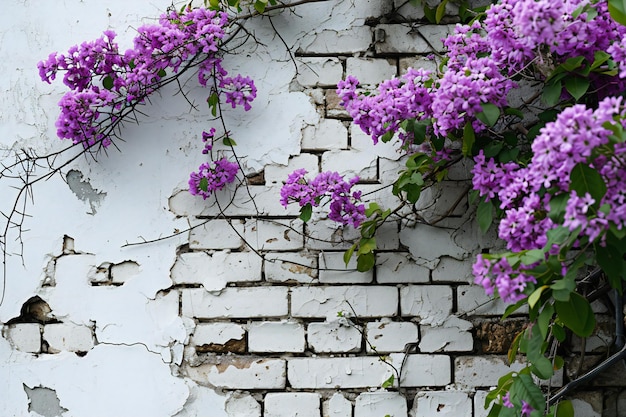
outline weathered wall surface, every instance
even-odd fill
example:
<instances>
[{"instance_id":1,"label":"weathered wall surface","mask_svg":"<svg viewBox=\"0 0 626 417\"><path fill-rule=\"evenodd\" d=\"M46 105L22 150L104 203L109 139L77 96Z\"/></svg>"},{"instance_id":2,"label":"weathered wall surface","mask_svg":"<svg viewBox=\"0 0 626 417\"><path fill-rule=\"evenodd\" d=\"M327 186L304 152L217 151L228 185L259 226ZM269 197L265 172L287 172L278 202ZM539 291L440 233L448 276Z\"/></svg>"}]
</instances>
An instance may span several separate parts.
<instances>
[{"instance_id":1,"label":"weathered wall surface","mask_svg":"<svg viewBox=\"0 0 626 417\"><path fill-rule=\"evenodd\" d=\"M150 116L125 127L118 148L95 160L79 158L54 179L35 185L22 235L13 233L10 248L0 310L0 414L7 416L83 416L376 417L485 416L482 404L486 392L508 368L505 363L506 341L521 325L516 319L503 325L491 322L504 308L488 301L481 289L470 285L471 256L490 243L473 227L466 202L453 205L466 186L467 169L454 170L446 187L427 193L419 204L427 221L451 214L435 226L389 224L378 236L380 250L375 270L364 274L343 266L342 256L355 232L318 217L304 226L294 208L284 209L278 202L278 190L289 172L302 166L312 173L330 170L360 175L361 188L393 206L394 202L380 184L395 174L403 162L392 146L376 145L349 122L334 92L337 81L349 73L372 85L414 66L436 66L428 56L453 25L398 24L399 17L420 18L418 11L400 1L354 0L310 4L273 16L272 22L295 57L295 62L266 19L257 19L248 26L263 45L248 44L224 61L229 68L254 78L259 91L251 112L227 114L227 122L237 141L237 151L253 181L249 185L221 193L218 202L191 197L185 188L188 174L202 162L200 132L209 128L207 111L195 111L175 90L165 91L143 110ZM35 64L49 53L98 37L105 28L118 31L120 44L129 46L136 27L151 20L168 6L166 2L69 0L54 2L8 1L0 18L0 150L8 162L12 151L27 147L41 154L61 147L53 129L62 88L39 81ZM603 406L599 392L586 393L588 415L597 415ZM2 210L7 213L16 194L8 181L2 185ZM206 92L197 88L188 95L202 105ZM397 370L399 376L388 391L379 387ZM125 245L164 237L168 238L141 245ZM562 384L563 375L556 376L553 385Z\"/></svg>"}]
</instances>

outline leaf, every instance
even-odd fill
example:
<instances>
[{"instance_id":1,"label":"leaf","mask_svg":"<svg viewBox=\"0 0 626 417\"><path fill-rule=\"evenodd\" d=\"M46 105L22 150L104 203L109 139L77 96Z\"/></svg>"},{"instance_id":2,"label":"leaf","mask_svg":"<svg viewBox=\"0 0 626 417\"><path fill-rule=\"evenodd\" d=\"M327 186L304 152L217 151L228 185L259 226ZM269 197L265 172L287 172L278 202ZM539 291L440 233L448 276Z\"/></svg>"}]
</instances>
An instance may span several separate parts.
<instances>
[{"instance_id":1,"label":"leaf","mask_svg":"<svg viewBox=\"0 0 626 417\"><path fill-rule=\"evenodd\" d=\"M478 204L477 211L477 215L476 213L478 223L480 228L483 233L487 232L491 225L493 220L493 204L490 200L489 202L482 201Z\"/></svg>"},{"instance_id":2,"label":"leaf","mask_svg":"<svg viewBox=\"0 0 626 417\"><path fill-rule=\"evenodd\" d=\"M368 207L365 211L365 215L366 217L370 217L375 213L380 212L381 210L380 206L375 202L371 202Z\"/></svg>"},{"instance_id":3,"label":"leaf","mask_svg":"<svg viewBox=\"0 0 626 417\"><path fill-rule=\"evenodd\" d=\"M463 156L471 156L472 148L475 142L475 133L471 122L468 121L465 125L463 131L463 135L462 152Z\"/></svg>"},{"instance_id":4,"label":"leaf","mask_svg":"<svg viewBox=\"0 0 626 417\"><path fill-rule=\"evenodd\" d=\"M563 217L566 209L569 198L569 194L565 193L560 194L552 197L549 202L550 208L548 215L549 218L558 224Z\"/></svg>"},{"instance_id":5,"label":"leaf","mask_svg":"<svg viewBox=\"0 0 626 417\"><path fill-rule=\"evenodd\" d=\"M202 191L207 192L208 188L208 179L205 177L204 177L200 180L199 185L199 187Z\"/></svg>"},{"instance_id":6,"label":"leaf","mask_svg":"<svg viewBox=\"0 0 626 417\"><path fill-rule=\"evenodd\" d=\"M105 89L110 90L114 87L114 82L112 77L111 76L107 76L102 80L102 84Z\"/></svg>"},{"instance_id":7,"label":"leaf","mask_svg":"<svg viewBox=\"0 0 626 417\"><path fill-rule=\"evenodd\" d=\"M362 254L357 257L357 270L360 272L365 272L370 270L374 267L375 263L375 256L373 252L369 252L369 253Z\"/></svg>"},{"instance_id":8,"label":"leaf","mask_svg":"<svg viewBox=\"0 0 626 417\"><path fill-rule=\"evenodd\" d=\"M562 90L562 86L561 81L555 81L548 83L544 86L542 94L542 98L547 106L551 107L555 106L559 102L561 95Z\"/></svg>"},{"instance_id":9,"label":"leaf","mask_svg":"<svg viewBox=\"0 0 626 417\"><path fill-rule=\"evenodd\" d=\"M344 252L343 259L346 266L348 265L351 258L358 244L359 243L354 243L349 249Z\"/></svg>"},{"instance_id":10,"label":"leaf","mask_svg":"<svg viewBox=\"0 0 626 417\"><path fill-rule=\"evenodd\" d=\"M623 258L623 255L620 250L610 243L612 239L608 239L609 243L604 247L599 246L598 244L594 245L596 259L599 265L607 276L610 284L614 288L621 289L621 285L622 277L626 268L626 265Z\"/></svg>"},{"instance_id":11,"label":"leaf","mask_svg":"<svg viewBox=\"0 0 626 417\"><path fill-rule=\"evenodd\" d=\"M435 24L439 24L443 18L445 14L445 11L448 0L443 0L438 6L436 10L435 17Z\"/></svg>"},{"instance_id":12,"label":"leaf","mask_svg":"<svg viewBox=\"0 0 626 417\"><path fill-rule=\"evenodd\" d=\"M312 215L313 208L311 204L310 203L300 208L300 219L305 223L309 221Z\"/></svg>"},{"instance_id":13,"label":"leaf","mask_svg":"<svg viewBox=\"0 0 626 417\"><path fill-rule=\"evenodd\" d=\"M521 254L521 262L525 265L531 265L537 262L544 261L546 257L544 252L545 251L537 249L533 249L535 250L528 250Z\"/></svg>"},{"instance_id":14,"label":"leaf","mask_svg":"<svg viewBox=\"0 0 626 417\"><path fill-rule=\"evenodd\" d=\"M229 147L235 146L237 145L235 141L231 138L227 136L225 137L224 137L222 141L225 146L231 146Z\"/></svg>"},{"instance_id":15,"label":"leaf","mask_svg":"<svg viewBox=\"0 0 626 417\"><path fill-rule=\"evenodd\" d=\"M393 387L395 381L395 377L393 373L389 378L382 383L381 387L385 389Z\"/></svg>"},{"instance_id":16,"label":"leaf","mask_svg":"<svg viewBox=\"0 0 626 417\"><path fill-rule=\"evenodd\" d=\"M562 400L557 404L556 408L555 417L574 417L575 413L574 408L571 401L569 400Z\"/></svg>"},{"instance_id":17,"label":"leaf","mask_svg":"<svg viewBox=\"0 0 626 417\"><path fill-rule=\"evenodd\" d=\"M213 116L216 117L217 113L217 106L219 102L219 98L218 93L214 92L208 97L207 102Z\"/></svg>"},{"instance_id":18,"label":"leaf","mask_svg":"<svg viewBox=\"0 0 626 417\"><path fill-rule=\"evenodd\" d=\"M372 238L362 239L360 239L359 244L359 248L357 254L360 255L368 253L373 251L376 250L376 239L377 238L373 237Z\"/></svg>"},{"instance_id":19,"label":"leaf","mask_svg":"<svg viewBox=\"0 0 626 417\"><path fill-rule=\"evenodd\" d=\"M257 12L261 14L265 11L266 4L267 3L262 1L258 0L254 2L254 7Z\"/></svg>"},{"instance_id":20,"label":"leaf","mask_svg":"<svg viewBox=\"0 0 626 417\"><path fill-rule=\"evenodd\" d=\"M509 364L510 364L514 363L519 349L520 340L523 335L524 331L520 331L515 337L512 342L507 353L507 357Z\"/></svg>"},{"instance_id":21,"label":"leaf","mask_svg":"<svg viewBox=\"0 0 626 417\"><path fill-rule=\"evenodd\" d=\"M587 192L593 197L596 202L599 202L605 195L607 188L602 178L598 172L585 163L578 163L572 170L570 176L570 184L569 191L575 191L579 197L583 197Z\"/></svg>"},{"instance_id":22,"label":"leaf","mask_svg":"<svg viewBox=\"0 0 626 417\"><path fill-rule=\"evenodd\" d=\"M554 314L554 308L551 304L547 303L539 315L537 321L537 326L538 326L542 336L544 339L547 337L550 323Z\"/></svg>"},{"instance_id":23,"label":"leaf","mask_svg":"<svg viewBox=\"0 0 626 417\"><path fill-rule=\"evenodd\" d=\"M571 293L569 301L566 302L557 300L555 303L556 313L565 326L569 328L577 335L581 337L587 337L591 335L595 327L595 316L588 301L584 297L577 293Z\"/></svg>"},{"instance_id":24,"label":"leaf","mask_svg":"<svg viewBox=\"0 0 626 417\"><path fill-rule=\"evenodd\" d=\"M556 339L560 342L564 342L566 338L566 333L564 329L561 325L554 324L552 327L552 333Z\"/></svg>"},{"instance_id":25,"label":"leaf","mask_svg":"<svg viewBox=\"0 0 626 417\"><path fill-rule=\"evenodd\" d=\"M547 285L543 285L535 290L528 298L528 303L530 308L532 309L535 305L539 300L540 300L542 292L549 288Z\"/></svg>"},{"instance_id":26,"label":"leaf","mask_svg":"<svg viewBox=\"0 0 626 417\"><path fill-rule=\"evenodd\" d=\"M431 23L436 23L436 10L434 7L432 8L425 4L424 4L423 8L424 14L427 20Z\"/></svg>"},{"instance_id":27,"label":"leaf","mask_svg":"<svg viewBox=\"0 0 626 417\"><path fill-rule=\"evenodd\" d=\"M490 127L494 126L500 116L500 109L495 105L491 103L482 103L482 111L476 114L476 116L481 122Z\"/></svg>"},{"instance_id":28,"label":"leaf","mask_svg":"<svg viewBox=\"0 0 626 417\"><path fill-rule=\"evenodd\" d=\"M531 376L526 374L519 374L515 379L510 391L511 391L512 395L524 400L530 404L535 410L539 410L542 414L545 406L545 399L541 390L534 382Z\"/></svg>"},{"instance_id":29,"label":"leaf","mask_svg":"<svg viewBox=\"0 0 626 417\"><path fill-rule=\"evenodd\" d=\"M577 101L586 93L590 85L589 79L581 77L575 76L571 76L565 79L565 85L566 89L575 99Z\"/></svg>"},{"instance_id":30,"label":"leaf","mask_svg":"<svg viewBox=\"0 0 626 417\"><path fill-rule=\"evenodd\" d=\"M608 6L609 12L612 18L617 22L623 25L626 25L626 0L608 0Z\"/></svg>"}]
</instances>

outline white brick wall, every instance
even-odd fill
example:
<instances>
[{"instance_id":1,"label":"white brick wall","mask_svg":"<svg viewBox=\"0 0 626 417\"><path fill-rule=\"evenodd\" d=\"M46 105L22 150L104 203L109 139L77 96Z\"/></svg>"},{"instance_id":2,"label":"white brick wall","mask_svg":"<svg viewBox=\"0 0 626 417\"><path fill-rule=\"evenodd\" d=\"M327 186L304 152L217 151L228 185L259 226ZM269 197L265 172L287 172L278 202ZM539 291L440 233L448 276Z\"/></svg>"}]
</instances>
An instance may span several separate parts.
<instances>
[{"instance_id":1,"label":"white brick wall","mask_svg":"<svg viewBox=\"0 0 626 417\"><path fill-rule=\"evenodd\" d=\"M248 327L248 340L250 352L304 352L305 348L305 330L302 324L295 322L282 321L280 322L253 322Z\"/></svg>"},{"instance_id":2,"label":"white brick wall","mask_svg":"<svg viewBox=\"0 0 626 417\"><path fill-rule=\"evenodd\" d=\"M356 400L354 410L354 417L378 417L382 416L397 417L407 417L407 401L402 395L397 392L390 392L381 391L377 392L368 392L360 394Z\"/></svg>"},{"instance_id":3,"label":"white brick wall","mask_svg":"<svg viewBox=\"0 0 626 417\"><path fill-rule=\"evenodd\" d=\"M392 375L392 368L375 357L362 357L310 358L294 358L288 359L288 378L290 386L297 389L344 389L357 388L378 387ZM400 365L394 362L395 367Z\"/></svg>"},{"instance_id":4,"label":"white brick wall","mask_svg":"<svg viewBox=\"0 0 626 417\"><path fill-rule=\"evenodd\" d=\"M388 320L382 320L377 322L371 322L367 323L366 335L369 342L367 345L367 352L374 353L403 352L408 344L416 344L419 338L418 333L418 328L417 324L409 322L395 322Z\"/></svg>"},{"instance_id":5,"label":"white brick wall","mask_svg":"<svg viewBox=\"0 0 626 417\"><path fill-rule=\"evenodd\" d=\"M322 409L322 417L352 417L352 403L341 394L336 392L329 400L323 402Z\"/></svg>"},{"instance_id":6,"label":"white brick wall","mask_svg":"<svg viewBox=\"0 0 626 417\"><path fill-rule=\"evenodd\" d=\"M189 242L190 249L239 249L243 244L243 221L239 219L225 220L227 219L213 219L203 224L201 223L190 231Z\"/></svg>"},{"instance_id":7,"label":"white brick wall","mask_svg":"<svg viewBox=\"0 0 626 417\"><path fill-rule=\"evenodd\" d=\"M343 66L341 62L338 58L322 57L307 57L298 59L298 71L297 80L299 84L306 87L327 86L337 85L337 81L343 78Z\"/></svg>"},{"instance_id":8,"label":"white brick wall","mask_svg":"<svg viewBox=\"0 0 626 417\"><path fill-rule=\"evenodd\" d=\"M186 367L186 374L195 381L202 384L209 384L216 387L228 389L281 389L285 387L286 363L284 359L267 359L255 357L235 356L222 356L214 359L215 363L205 363L198 366L190 366Z\"/></svg>"},{"instance_id":9,"label":"white brick wall","mask_svg":"<svg viewBox=\"0 0 626 417\"><path fill-rule=\"evenodd\" d=\"M295 317L323 318L327 317L332 318L337 317L338 312L344 312L349 316L355 315L360 318L369 317L380 317L393 316L397 313L398 293L397 288L382 286L362 286L355 285L351 286L313 287L306 288L298 287L291 289L291 314Z\"/></svg>"},{"instance_id":10,"label":"white brick wall","mask_svg":"<svg viewBox=\"0 0 626 417\"><path fill-rule=\"evenodd\" d=\"M264 417L320 417L320 394L314 393L270 393L265 396L265 406Z\"/></svg>"},{"instance_id":11,"label":"white brick wall","mask_svg":"<svg viewBox=\"0 0 626 417\"><path fill-rule=\"evenodd\" d=\"M393 354L389 356L394 359L394 363L401 363L404 358L400 383L404 387L425 387L446 386L452 382L451 358L446 355L435 355L413 354L407 355L405 359L403 355Z\"/></svg>"},{"instance_id":12,"label":"white brick wall","mask_svg":"<svg viewBox=\"0 0 626 417\"><path fill-rule=\"evenodd\" d=\"M453 296L451 287L438 285L412 285L401 288L400 293L400 302L401 314L404 316L413 316L418 318L421 324L431 324L436 325L442 323L446 318L450 316L452 310Z\"/></svg>"},{"instance_id":13,"label":"white brick wall","mask_svg":"<svg viewBox=\"0 0 626 417\"><path fill-rule=\"evenodd\" d=\"M373 270L365 272L358 272L356 269L357 264L356 257L353 256L347 266L343 260L344 252L321 252L319 255L319 282L329 284L363 284L373 282Z\"/></svg>"},{"instance_id":14,"label":"white brick wall","mask_svg":"<svg viewBox=\"0 0 626 417\"><path fill-rule=\"evenodd\" d=\"M346 59L346 73L355 76L359 81L361 85L376 85L385 80L395 77L397 73L396 62L394 60L367 58L357 58L355 57Z\"/></svg>"},{"instance_id":15,"label":"white brick wall","mask_svg":"<svg viewBox=\"0 0 626 417\"><path fill-rule=\"evenodd\" d=\"M44 341L48 343L48 353L57 353L62 351L79 352L88 352L94 345L94 339L91 327L69 323L52 323L44 326L43 335Z\"/></svg>"},{"instance_id":16,"label":"white brick wall","mask_svg":"<svg viewBox=\"0 0 626 417\"><path fill-rule=\"evenodd\" d=\"M458 391L441 391L437 392L418 392L415 398L414 405L414 417L430 417L434 416L443 417L472 417L472 400L467 393Z\"/></svg>"},{"instance_id":17,"label":"white brick wall","mask_svg":"<svg viewBox=\"0 0 626 417\"><path fill-rule=\"evenodd\" d=\"M317 353L344 352L357 352L361 350L362 338L361 329L352 325L346 320L339 320L335 321L322 323L309 323L307 330L307 338L310 349Z\"/></svg>"},{"instance_id":18,"label":"white brick wall","mask_svg":"<svg viewBox=\"0 0 626 417\"><path fill-rule=\"evenodd\" d=\"M182 289L182 312L184 316L192 318L262 318L286 316L288 311L288 304L287 299L288 291L287 287L252 287L248 288L227 288L216 294L208 292L203 289Z\"/></svg>"},{"instance_id":19,"label":"white brick wall","mask_svg":"<svg viewBox=\"0 0 626 417\"><path fill-rule=\"evenodd\" d=\"M36 323L17 323L6 327L6 337L14 348L22 352L37 353L41 352L41 326Z\"/></svg>"},{"instance_id":20,"label":"white brick wall","mask_svg":"<svg viewBox=\"0 0 626 417\"><path fill-rule=\"evenodd\" d=\"M215 322L213 323L200 323L195 327L192 339L192 344L197 345L206 345L215 344L222 345L231 340L242 340L245 338L246 332L242 325L229 322Z\"/></svg>"}]
</instances>

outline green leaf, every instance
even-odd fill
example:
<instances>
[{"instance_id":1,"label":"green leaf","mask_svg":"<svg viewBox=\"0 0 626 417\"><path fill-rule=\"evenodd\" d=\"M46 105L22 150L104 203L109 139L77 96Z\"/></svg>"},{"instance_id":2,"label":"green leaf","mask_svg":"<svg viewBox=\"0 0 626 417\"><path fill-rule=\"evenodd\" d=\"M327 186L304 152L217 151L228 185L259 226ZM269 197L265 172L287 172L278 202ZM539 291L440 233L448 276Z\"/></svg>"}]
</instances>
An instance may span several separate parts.
<instances>
[{"instance_id":1,"label":"green leaf","mask_svg":"<svg viewBox=\"0 0 626 417\"><path fill-rule=\"evenodd\" d=\"M354 243L349 249L344 252L343 259L346 266L348 265L351 258L358 244L359 243Z\"/></svg>"},{"instance_id":2,"label":"green leaf","mask_svg":"<svg viewBox=\"0 0 626 417\"><path fill-rule=\"evenodd\" d=\"M381 209L379 205L375 202L371 202L368 207L365 211L365 215L366 217L370 217L374 214L381 211Z\"/></svg>"},{"instance_id":3,"label":"green leaf","mask_svg":"<svg viewBox=\"0 0 626 417\"><path fill-rule=\"evenodd\" d=\"M112 77L111 76L107 76L102 80L102 84L105 89L110 90L114 87L114 82Z\"/></svg>"},{"instance_id":4,"label":"green leaf","mask_svg":"<svg viewBox=\"0 0 626 417\"><path fill-rule=\"evenodd\" d=\"M617 22L623 25L626 25L626 0L608 0L608 6L609 12L612 18Z\"/></svg>"},{"instance_id":5,"label":"green leaf","mask_svg":"<svg viewBox=\"0 0 626 417\"><path fill-rule=\"evenodd\" d=\"M547 285L543 285L535 290L528 298L528 303L531 310L540 299L543 292L544 291L549 288Z\"/></svg>"},{"instance_id":6,"label":"green leaf","mask_svg":"<svg viewBox=\"0 0 626 417\"><path fill-rule=\"evenodd\" d=\"M200 180L199 184L199 188L203 191L207 192L208 188L208 179L205 177L204 177Z\"/></svg>"},{"instance_id":7,"label":"green leaf","mask_svg":"<svg viewBox=\"0 0 626 417\"><path fill-rule=\"evenodd\" d=\"M424 14L427 20L431 23L436 23L436 10L434 7L432 8L425 4L424 4L423 8Z\"/></svg>"},{"instance_id":8,"label":"green leaf","mask_svg":"<svg viewBox=\"0 0 626 417\"><path fill-rule=\"evenodd\" d=\"M445 14L445 11L448 0L443 0L438 6L436 10L435 19L435 24L439 24L443 18Z\"/></svg>"},{"instance_id":9,"label":"green leaf","mask_svg":"<svg viewBox=\"0 0 626 417\"><path fill-rule=\"evenodd\" d=\"M521 338L523 337L524 331L520 331L515 337L513 340L507 353L507 358L510 364L514 363L518 352Z\"/></svg>"},{"instance_id":10,"label":"green leaf","mask_svg":"<svg viewBox=\"0 0 626 417\"><path fill-rule=\"evenodd\" d=\"M218 93L214 92L208 97L207 102L213 116L216 117L217 113L217 107L219 102L219 98Z\"/></svg>"},{"instance_id":11,"label":"green leaf","mask_svg":"<svg viewBox=\"0 0 626 417\"><path fill-rule=\"evenodd\" d=\"M545 259L545 254L543 250L536 249L532 250L528 250L521 254L521 262L525 265L531 265L537 262L544 261Z\"/></svg>"},{"instance_id":12,"label":"green leaf","mask_svg":"<svg viewBox=\"0 0 626 417\"><path fill-rule=\"evenodd\" d=\"M229 147L235 146L237 145L235 141L231 138L227 136L225 137L224 137L222 141L225 146L231 146Z\"/></svg>"},{"instance_id":13,"label":"green leaf","mask_svg":"<svg viewBox=\"0 0 626 417\"><path fill-rule=\"evenodd\" d=\"M532 363L533 373L542 379L546 380L551 378L554 373L552 362L546 357L541 356L536 358Z\"/></svg>"},{"instance_id":14,"label":"green leaf","mask_svg":"<svg viewBox=\"0 0 626 417\"><path fill-rule=\"evenodd\" d=\"M570 184L569 191L575 191L579 197L583 197L587 192L593 197L596 202L599 202L605 195L607 188L602 178L598 172L585 163L578 163L572 170L570 177Z\"/></svg>"},{"instance_id":15,"label":"green leaf","mask_svg":"<svg viewBox=\"0 0 626 417\"><path fill-rule=\"evenodd\" d=\"M365 239L365 238L360 239L359 244L359 248L357 254L360 255L368 253L373 251L376 250L376 237L371 237L373 238L369 238Z\"/></svg>"},{"instance_id":16,"label":"green leaf","mask_svg":"<svg viewBox=\"0 0 626 417\"><path fill-rule=\"evenodd\" d=\"M555 222L560 223L559 220L563 219L563 218L569 197L569 193L562 193L554 196L550 199L550 209L548 217Z\"/></svg>"},{"instance_id":17,"label":"green leaf","mask_svg":"<svg viewBox=\"0 0 626 417\"><path fill-rule=\"evenodd\" d=\"M566 89L577 101L587 92L590 85L589 79L576 76L571 76L565 79L565 85Z\"/></svg>"},{"instance_id":18,"label":"green leaf","mask_svg":"<svg viewBox=\"0 0 626 417\"><path fill-rule=\"evenodd\" d=\"M166 76L166 71L164 69L160 69L157 73L158 76L162 78Z\"/></svg>"},{"instance_id":19,"label":"green leaf","mask_svg":"<svg viewBox=\"0 0 626 417\"><path fill-rule=\"evenodd\" d=\"M493 204L490 200L489 202L482 201L478 204L477 211L477 215L476 213L478 223L480 228L483 233L487 232L491 225L493 220Z\"/></svg>"},{"instance_id":20,"label":"green leaf","mask_svg":"<svg viewBox=\"0 0 626 417\"><path fill-rule=\"evenodd\" d=\"M494 126L500 116L500 109L495 105L491 103L482 103L482 111L476 114L476 116L481 122L490 127Z\"/></svg>"},{"instance_id":21,"label":"green leaf","mask_svg":"<svg viewBox=\"0 0 626 417\"><path fill-rule=\"evenodd\" d=\"M548 83L544 86L542 94L542 98L547 106L551 107L555 106L559 102L561 95L562 90L562 86L561 81L555 81Z\"/></svg>"},{"instance_id":22,"label":"green leaf","mask_svg":"<svg viewBox=\"0 0 626 417\"><path fill-rule=\"evenodd\" d=\"M553 306L547 302L545 306L539 315L537 321L537 326L538 326L542 336L545 340L548 334L549 326L555 311Z\"/></svg>"},{"instance_id":23,"label":"green leaf","mask_svg":"<svg viewBox=\"0 0 626 417\"><path fill-rule=\"evenodd\" d=\"M413 204L417 202L421 194L422 189L421 185L412 184L406 187L407 195L407 200L411 203Z\"/></svg>"},{"instance_id":24,"label":"green leaf","mask_svg":"<svg viewBox=\"0 0 626 417\"><path fill-rule=\"evenodd\" d=\"M395 379L395 377L393 373L389 378L382 383L381 387L385 389L393 387Z\"/></svg>"},{"instance_id":25,"label":"green leaf","mask_svg":"<svg viewBox=\"0 0 626 417\"><path fill-rule=\"evenodd\" d=\"M574 408L571 401L569 400L562 400L557 404L556 409L555 417L574 417L575 413Z\"/></svg>"},{"instance_id":26,"label":"green leaf","mask_svg":"<svg viewBox=\"0 0 626 417\"><path fill-rule=\"evenodd\" d=\"M541 390L534 382L531 376L526 374L519 374L515 379L510 391L512 396L523 399L527 402L536 410L537 410L542 414L545 407L545 399Z\"/></svg>"},{"instance_id":27,"label":"green leaf","mask_svg":"<svg viewBox=\"0 0 626 417\"><path fill-rule=\"evenodd\" d=\"M313 208L311 204L310 203L300 208L300 219L305 223L309 221L312 215Z\"/></svg>"},{"instance_id":28,"label":"green leaf","mask_svg":"<svg viewBox=\"0 0 626 417\"><path fill-rule=\"evenodd\" d=\"M504 113L507 115L512 115L522 119L525 117L525 114L520 110L516 108L511 107L507 107L504 109Z\"/></svg>"},{"instance_id":29,"label":"green leaf","mask_svg":"<svg viewBox=\"0 0 626 417\"><path fill-rule=\"evenodd\" d=\"M596 69L608 61L611 57L611 55L606 52L601 50L597 50L594 54L594 60L591 66L591 70L595 70Z\"/></svg>"},{"instance_id":30,"label":"green leaf","mask_svg":"<svg viewBox=\"0 0 626 417\"><path fill-rule=\"evenodd\" d=\"M567 59L564 63L560 65L564 70L568 72L572 72L576 70L581 67L585 59L583 56L578 56L576 57L572 57Z\"/></svg>"},{"instance_id":31,"label":"green leaf","mask_svg":"<svg viewBox=\"0 0 626 417\"><path fill-rule=\"evenodd\" d=\"M595 316L588 301L584 297L577 293L571 293L569 301L565 302L557 300L555 303L556 313L565 326L569 328L577 335L581 337L588 337L592 334L595 327Z\"/></svg>"},{"instance_id":32,"label":"green leaf","mask_svg":"<svg viewBox=\"0 0 626 417\"><path fill-rule=\"evenodd\" d=\"M611 244L612 239L608 238L609 243L604 247L602 247L597 244L594 245L596 259L599 265L607 276L611 287L621 290L622 284L621 284L626 268L626 264L623 258L623 253L616 246Z\"/></svg>"},{"instance_id":33,"label":"green leaf","mask_svg":"<svg viewBox=\"0 0 626 417\"><path fill-rule=\"evenodd\" d=\"M464 127L463 131L463 135L462 152L463 156L470 156L472 152L472 148L475 142L475 133L471 122L467 122Z\"/></svg>"},{"instance_id":34,"label":"green leaf","mask_svg":"<svg viewBox=\"0 0 626 417\"><path fill-rule=\"evenodd\" d=\"M256 0L254 4L254 7L257 12L261 14L265 11L266 4L267 3L260 0Z\"/></svg>"},{"instance_id":35,"label":"green leaf","mask_svg":"<svg viewBox=\"0 0 626 417\"><path fill-rule=\"evenodd\" d=\"M357 257L357 270L360 272L365 272L370 270L374 267L375 263L375 256L373 252L369 252L369 253L362 254Z\"/></svg>"}]
</instances>

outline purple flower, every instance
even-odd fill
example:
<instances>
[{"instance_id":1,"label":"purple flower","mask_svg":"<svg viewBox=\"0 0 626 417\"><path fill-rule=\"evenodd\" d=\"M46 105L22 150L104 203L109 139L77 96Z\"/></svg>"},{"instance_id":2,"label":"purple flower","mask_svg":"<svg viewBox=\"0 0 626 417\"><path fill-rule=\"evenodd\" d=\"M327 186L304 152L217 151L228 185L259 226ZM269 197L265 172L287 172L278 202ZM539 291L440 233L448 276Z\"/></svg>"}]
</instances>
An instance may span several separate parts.
<instances>
[{"instance_id":1,"label":"purple flower","mask_svg":"<svg viewBox=\"0 0 626 417\"><path fill-rule=\"evenodd\" d=\"M216 129L215 128L211 128L209 132L203 131L202 134L202 141L205 143L204 148L202 151L203 154L207 154L211 151L213 147L213 143L216 131Z\"/></svg>"},{"instance_id":2,"label":"purple flower","mask_svg":"<svg viewBox=\"0 0 626 417\"><path fill-rule=\"evenodd\" d=\"M520 402L522 402L521 417L529 417L531 413L535 410L530 404L523 400Z\"/></svg>"},{"instance_id":3,"label":"purple flower","mask_svg":"<svg viewBox=\"0 0 626 417\"><path fill-rule=\"evenodd\" d=\"M193 195L200 195L205 199L215 192L222 189L228 184L233 182L236 178L239 168L238 164L227 160L226 157L210 163L204 163L198 168L198 172L191 172L189 182L189 192Z\"/></svg>"},{"instance_id":4,"label":"purple flower","mask_svg":"<svg viewBox=\"0 0 626 417\"><path fill-rule=\"evenodd\" d=\"M245 111L251 110L250 102L252 102L256 96L257 90L254 83L250 77L242 77L240 74L235 77L228 77L222 78L218 86L222 88L226 97L226 103L230 103L233 109L238 105L243 105Z\"/></svg>"}]
</instances>

